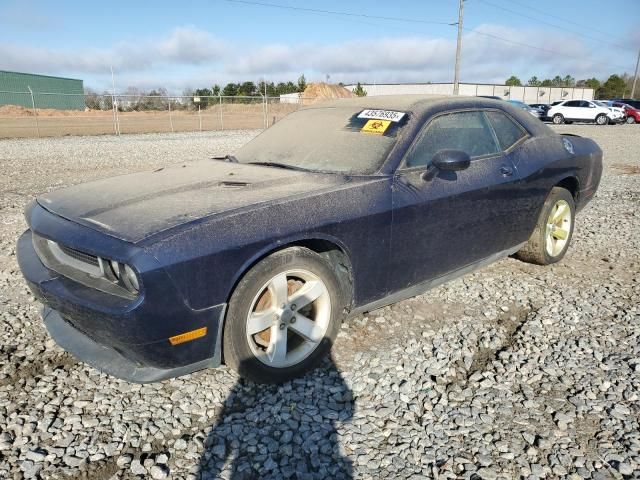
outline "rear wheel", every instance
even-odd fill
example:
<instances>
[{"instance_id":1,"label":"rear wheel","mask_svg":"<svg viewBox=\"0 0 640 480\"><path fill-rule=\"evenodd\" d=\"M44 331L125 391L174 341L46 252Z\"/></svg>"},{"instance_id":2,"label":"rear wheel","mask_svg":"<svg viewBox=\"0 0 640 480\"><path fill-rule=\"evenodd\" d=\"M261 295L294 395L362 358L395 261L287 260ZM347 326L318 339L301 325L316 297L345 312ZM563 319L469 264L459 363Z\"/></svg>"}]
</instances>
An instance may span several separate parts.
<instances>
[{"instance_id":1,"label":"rear wheel","mask_svg":"<svg viewBox=\"0 0 640 480\"><path fill-rule=\"evenodd\" d=\"M559 114L555 114L552 118L552 122L555 124L560 124L564 123L564 119L563 115L558 113Z\"/></svg>"},{"instance_id":2,"label":"rear wheel","mask_svg":"<svg viewBox=\"0 0 640 480\"><path fill-rule=\"evenodd\" d=\"M599 125L605 125L609 123L609 119L607 115L603 114L599 114L596 118L596 123Z\"/></svg>"},{"instance_id":3,"label":"rear wheel","mask_svg":"<svg viewBox=\"0 0 640 480\"><path fill-rule=\"evenodd\" d=\"M569 246L573 233L575 214L575 205L574 200L570 192L564 188L554 187L545 202L541 212L533 234L521 250L517 252L516 257L526 262L542 265L546 265L558 262L563 258Z\"/></svg>"},{"instance_id":4,"label":"rear wheel","mask_svg":"<svg viewBox=\"0 0 640 480\"><path fill-rule=\"evenodd\" d=\"M314 367L329 350L338 332L345 301L342 297L339 279L330 263L323 257L305 248L293 247L270 255L251 269L239 283L230 300L223 338L223 350L225 363L244 377L260 383L280 383L300 375Z\"/></svg>"},{"instance_id":5,"label":"rear wheel","mask_svg":"<svg viewBox=\"0 0 640 480\"><path fill-rule=\"evenodd\" d=\"M628 116L626 119L626 123L629 124L634 124L636 121L634 117L632 116Z\"/></svg>"}]
</instances>

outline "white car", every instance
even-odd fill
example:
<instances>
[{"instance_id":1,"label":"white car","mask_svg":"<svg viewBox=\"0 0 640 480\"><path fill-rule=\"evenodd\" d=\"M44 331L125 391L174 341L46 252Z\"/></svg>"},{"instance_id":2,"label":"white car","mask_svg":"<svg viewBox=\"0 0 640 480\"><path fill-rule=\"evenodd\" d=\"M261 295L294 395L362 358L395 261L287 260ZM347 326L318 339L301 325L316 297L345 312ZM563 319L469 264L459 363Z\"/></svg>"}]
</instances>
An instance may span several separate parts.
<instances>
[{"instance_id":1,"label":"white car","mask_svg":"<svg viewBox=\"0 0 640 480\"><path fill-rule=\"evenodd\" d=\"M615 121L624 122L627 115L625 109L621 107L617 107L611 104L611 102L603 101L592 101L600 106L607 108L612 112L612 116Z\"/></svg>"},{"instance_id":2,"label":"white car","mask_svg":"<svg viewBox=\"0 0 640 480\"><path fill-rule=\"evenodd\" d=\"M619 121L611 110L607 107L599 105L594 102L585 100L567 100L551 107L546 116L551 119L554 124L558 124L575 122L594 122L600 125L605 125L609 123Z\"/></svg>"}]
</instances>

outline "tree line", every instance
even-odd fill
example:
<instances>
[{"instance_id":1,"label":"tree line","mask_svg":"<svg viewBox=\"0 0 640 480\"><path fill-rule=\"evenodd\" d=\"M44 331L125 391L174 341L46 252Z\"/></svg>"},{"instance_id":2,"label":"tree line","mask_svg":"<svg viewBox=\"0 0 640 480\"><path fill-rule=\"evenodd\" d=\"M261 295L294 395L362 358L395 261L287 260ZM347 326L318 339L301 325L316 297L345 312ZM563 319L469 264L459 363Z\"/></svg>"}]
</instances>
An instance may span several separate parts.
<instances>
[{"instance_id":1,"label":"tree line","mask_svg":"<svg viewBox=\"0 0 640 480\"><path fill-rule=\"evenodd\" d=\"M235 83L228 83L223 86L216 84L211 87L198 88L185 90L180 98L170 96L165 88L160 88L147 91L141 90L135 87L129 87L116 95L117 107L119 111L151 110L166 110L170 108L176 110L206 108L210 105L215 105L218 101L217 97L238 97L235 103L252 103L254 99L246 97L262 98L263 94L270 97L293 93L303 93L307 86L305 76L301 74L296 83L291 81L278 83L261 81L257 83L250 81ZM85 102L88 109L109 110L113 108L113 101L112 92L105 91L101 95L89 88L85 88Z\"/></svg>"},{"instance_id":2,"label":"tree line","mask_svg":"<svg viewBox=\"0 0 640 480\"><path fill-rule=\"evenodd\" d=\"M594 77L586 79L577 80L569 74L563 77L557 75L551 79L540 80L537 76L532 76L524 85L520 79L514 75L510 76L505 82L505 85L510 86L552 87L593 88L596 98L608 99L619 97L624 97L631 92L633 77L627 74L618 75L612 73L605 82Z\"/></svg>"}]
</instances>

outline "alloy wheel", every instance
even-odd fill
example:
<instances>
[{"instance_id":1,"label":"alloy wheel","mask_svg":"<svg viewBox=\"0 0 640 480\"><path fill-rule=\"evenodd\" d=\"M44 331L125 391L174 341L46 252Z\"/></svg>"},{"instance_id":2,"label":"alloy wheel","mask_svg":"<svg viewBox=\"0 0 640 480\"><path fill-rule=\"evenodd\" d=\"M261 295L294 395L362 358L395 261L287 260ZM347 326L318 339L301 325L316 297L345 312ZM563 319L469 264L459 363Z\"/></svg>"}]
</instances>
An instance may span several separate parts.
<instances>
[{"instance_id":1,"label":"alloy wheel","mask_svg":"<svg viewBox=\"0 0 640 480\"><path fill-rule=\"evenodd\" d=\"M547 254L552 257L558 256L563 250L568 242L571 229L571 224L572 218L570 205L564 200L558 200L553 207L547 220L545 240L545 246Z\"/></svg>"},{"instance_id":2,"label":"alloy wheel","mask_svg":"<svg viewBox=\"0 0 640 480\"><path fill-rule=\"evenodd\" d=\"M318 276L306 270L290 270L276 275L263 285L253 299L246 321L246 335L249 346L255 357L263 363L273 368L284 368L297 364L306 358L319 346L327 331L331 320L331 301L327 287Z\"/></svg>"}]
</instances>

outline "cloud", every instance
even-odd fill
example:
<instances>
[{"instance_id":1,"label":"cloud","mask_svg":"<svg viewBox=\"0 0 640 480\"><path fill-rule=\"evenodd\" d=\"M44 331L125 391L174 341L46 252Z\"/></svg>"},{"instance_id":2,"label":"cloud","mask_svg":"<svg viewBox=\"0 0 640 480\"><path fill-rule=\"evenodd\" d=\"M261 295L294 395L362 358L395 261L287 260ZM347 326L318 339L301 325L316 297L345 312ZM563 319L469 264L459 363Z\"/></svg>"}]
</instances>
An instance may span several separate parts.
<instances>
[{"instance_id":1,"label":"cloud","mask_svg":"<svg viewBox=\"0 0 640 480\"><path fill-rule=\"evenodd\" d=\"M452 82L456 43L454 38L419 36L362 38L340 43L267 44L257 47L223 41L206 31L190 26L179 26L161 37L122 41L108 48L57 49L5 44L0 45L0 68L80 77L85 79L86 86L102 89L110 87L110 65L115 69L117 84L122 88L132 86L147 88L165 87L174 92L180 92L186 87L198 87L244 80L258 80L264 77L272 81L293 80L303 72L311 82L321 80L328 74L333 82ZM485 24L463 34L461 77L463 82L502 82L514 73L524 81L533 75L543 78L569 74L577 78L605 77L614 72L622 72L626 68L607 65L625 57L611 55L611 49L595 50L577 37L535 28L518 30L501 25ZM529 48L522 44L532 45L538 48Z\"/></svg>"},{"instance_id":2,"label":"cloud","mask_svg":"<svg viewBox=\"0 0 640 480\"><path fill-rule=\"evenodd\" d=\"M181 65L198 65L219 60L226 47L224 43L205 31L189 26L176 28L164 38L122 41L110 48L99 49L95 48L57 49L29 46L7 43L0 44L0 69L53 74L64 72L73 72L78 75L87 74L105 74L110 71L110 67L122 72L142 71L169 64Z\"/></svg>"},{"instance_id":3,"label":"cloud","mask_svg":"<svg viewBox=\"0 0 640 480\"><path fill-rule=\"evenodd\" d=\"M343 79L375 81L452 81L456 40L439 38L415 37L400 38L381 38L356 40L340 44L307 44L294 46L280 45L265 46L242 56L228 59L225 65L226 73L239 76L247 76L261 74L276 75L282 72L300 71L315 72L320 75L330 74L333 80ZM462 64L462 79L469 82L485 82L502 81L512 74L534 74L540 77L562 73L577 76L615 69L605 65L607 58L597 58L584 43L574 37L548 33L538 30L519 30L497 25L482 25L463 35ZM528 48L524 44L532 45L538 48ZM506 43L499 38L510 39Z\"/></svg>"}]
</instances>

